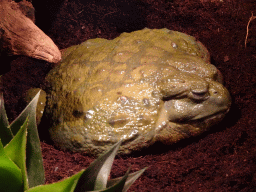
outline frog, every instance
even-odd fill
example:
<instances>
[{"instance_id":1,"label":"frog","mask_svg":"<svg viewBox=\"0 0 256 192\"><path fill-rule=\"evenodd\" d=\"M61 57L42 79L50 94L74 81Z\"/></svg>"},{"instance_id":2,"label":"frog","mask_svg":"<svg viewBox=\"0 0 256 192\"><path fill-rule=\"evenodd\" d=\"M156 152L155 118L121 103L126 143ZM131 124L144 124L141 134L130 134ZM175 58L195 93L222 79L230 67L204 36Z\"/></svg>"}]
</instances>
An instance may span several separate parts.
<instances>
[{"instance_id":1,"label":"frog","mask_svg":"<svg viewBox=\"0 0 256 192\"><path fill-rule=\"evenodd\" d=\"M196 136L208 130L223 119L230 109L231 103L231 96L223 84L223 77L221 73L210 61L210 55L206 47L194 37L181 32L165 29L152 29L147 28L129 33L124 32L119 36L111 40L100 38L90 39L78 45L74 45L62 51L62 61L47 74L44 98L46 102L43 115L49 125L49 132L51 139L59 149L81 152L96 156L102 153L115 143L122 140L118 154L129 154L140 151L151 146L155 143L161 143L168 146L190 137Z\"/></svg>"}]
</instances>

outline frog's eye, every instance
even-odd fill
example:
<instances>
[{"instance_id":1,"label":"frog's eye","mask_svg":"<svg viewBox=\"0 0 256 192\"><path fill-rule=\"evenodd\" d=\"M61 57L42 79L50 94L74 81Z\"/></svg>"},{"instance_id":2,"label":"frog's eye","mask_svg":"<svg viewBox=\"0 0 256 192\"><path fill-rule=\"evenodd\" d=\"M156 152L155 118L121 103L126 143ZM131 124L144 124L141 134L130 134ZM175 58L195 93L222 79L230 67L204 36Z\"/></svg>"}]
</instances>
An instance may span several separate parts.
<instances>
[{"instance_id":1,"label":"frog's eye","mask_svg":"<svg viewBox=\"0 0 256 192\"><path fill-rule=\"evenodd\" d=\"M194 100L203 101L201 100L206 100L209 96L209 83L206 81L193 81L195 82L191 82L191 88L189 94L188 92L188 97Z\"/></svg>"},{"instance_id":2,"label":"frog's eye","mask_svg":"<svg viewBox=\"0 0 256 192\"><path fill-rule=\"evenodd\" d=\"M209 97L209 93L208 90L199 90L201 91L197 90L191 90L191 91L188 96L190 98L194 100L198 100L202 101L200 100L205 100Z\"/></svg>"}]
</instances>

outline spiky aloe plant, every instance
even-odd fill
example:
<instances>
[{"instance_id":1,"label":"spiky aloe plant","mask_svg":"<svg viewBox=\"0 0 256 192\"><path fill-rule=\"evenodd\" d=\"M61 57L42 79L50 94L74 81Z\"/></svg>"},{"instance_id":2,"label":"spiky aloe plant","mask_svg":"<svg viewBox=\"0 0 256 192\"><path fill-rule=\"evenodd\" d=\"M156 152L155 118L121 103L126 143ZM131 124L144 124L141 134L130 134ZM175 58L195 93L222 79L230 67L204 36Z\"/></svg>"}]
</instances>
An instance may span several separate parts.
<instances>
[{"instance_id":1,"label":"spiky aloe plant","mask_svg":"<svg viewBox=\"0 0 256 192\"><path fill-rule=\"evenodd\" d=\"M116 144L108 151L95 160L86 170L82 170L76 174L66 179L56 183L44 185L44 171L39 137L38 136L36 122L36 107L40 93L38 93L34 98L17 118L10 124L9 124L4 106L4 103L2 93L0 96L0 190L6 192L53 192L74 192L97 191L104 191L108 192L115 191L117 192L126 191L140 175L144 172L146 168L136 172L129 174L129 171L121 178L109 180L108 179L113 161L116 154L121 143L121 141Z\"/></svg>"}]
</instances>

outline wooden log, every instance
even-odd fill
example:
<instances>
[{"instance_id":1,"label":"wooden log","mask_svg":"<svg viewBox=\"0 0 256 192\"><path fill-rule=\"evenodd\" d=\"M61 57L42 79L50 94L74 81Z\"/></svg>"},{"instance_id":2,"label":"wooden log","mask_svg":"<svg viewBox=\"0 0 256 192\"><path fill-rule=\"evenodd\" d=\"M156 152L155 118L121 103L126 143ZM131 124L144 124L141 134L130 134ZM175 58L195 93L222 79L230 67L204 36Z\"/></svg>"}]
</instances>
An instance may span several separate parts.
<instances>
[{"instance_id":1,"label":"wooden log","mask_svg":"<svg viewBox=\"0 0 256 192\"><path fill-rule=\"evenodd\" d=\"M24 0L18 3L14 1L10 0L0 0L0 49L5 50L4 51L14 55L24 55L38 59L45 60L52 63L56 63L61 60L61 54L58 48L51 39L41 30L34 24L34 15L33 8L32 4Z\"/></svg>"}]
</instances>

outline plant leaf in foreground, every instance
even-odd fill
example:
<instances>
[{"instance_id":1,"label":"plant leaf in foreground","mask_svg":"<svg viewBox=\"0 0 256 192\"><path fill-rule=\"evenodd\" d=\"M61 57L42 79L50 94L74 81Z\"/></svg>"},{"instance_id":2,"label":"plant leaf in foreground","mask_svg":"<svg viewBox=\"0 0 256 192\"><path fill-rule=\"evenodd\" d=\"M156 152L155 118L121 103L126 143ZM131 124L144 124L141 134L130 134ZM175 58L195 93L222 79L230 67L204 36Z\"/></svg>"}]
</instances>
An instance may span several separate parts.
<instances>
[{"instance_id":1,"label":"plant leaf in foreground","mask_svg":"<svg viewBox=\"0 0 256 192\"><path fill-rule=\"evenodd\" d=\"M124 176L118 181L120 182L114 183L116 184L108 188L103 190L99 190L99 192L124 192L124 188L127 178L128 178L130 169L128 169L128 170Z\"/></svg>"},{"instance_id":2,"label":"plant leaf in foreground","mask_svg":"<svg viewBox=\"0 0 256 192\"><path fill-rule=\"evenodd\" d=\"M33 99L22 112L12 123L10 126L13 133L15 135L18 131L24 122L27 117L28 117L28 125L27 132L28 130L27 139L26 163L26 164L29 187L30 188L44 183L45 178L44 177L44 170L42 158L42 154L40 144L36 122L36 108L40 92L39 91Z\"/></svg>"},{"instance_id":3,"label":"plant leaf in foreground","mask_svg":"<svg viewBox=\"0 0 256 192\"><path fill-rule=\"evenodd\" d=\"M0 181L1 191L4 192L22 192L23 190L22 176L21 169L6 155L2 144L0 140Z\"/></svg>"},{"instance_id":4,"label":"plant leaf in foreground","mask_svg":"<svg viewBox=\"0 0 256 192\"><path fill-rule=\"evenodd\" d=\"M132 173L129 174L124 186L123 191L123 192L127 191L132 184L137 180L135 179L138 179L147 168L147 167L144 168L136 172ZM113 186L114 185L122 179L124 178L122 177L118 178L112 179L108 181L107 187Z\"/></svg>"},{"instance_id":5,"label":"plant leaf in foreground","mask_svg":"<svg viewBox=\"0 0 256 192\"><path fill-rule=\"evenodd\" d=\"M28 117L18 132L13 138L5 147L4 149L6 154L21 170L22 175L22 179L24 183L24 190L28 189L28 183L26 169L26 139L27 133Z\"/></svg>"},{"instance_id":6,"label":"plant leaf in foreground","mask_svg":"<svg viewBox=\"0 0 256 192\"><path fill-rule=\"evenodd\" d=\"M96 159L85 171L80 178L76 187L75 192L79 192L90 191L105 189L107 184L107 180L116 154L121 143L121 141L117 143L109 150Z\"/></svg>"},{"instance_id":7,"label":"plant leaf in foreground","mask_svg":"<svg viewBox=\"0 0 256 192\"><path fill-rule=\"evenodd\" d=\"M2 142L2 143L4 147L7 143L11 142L10 141L13 137L13 135L9 126L9 124L5 109L4 104L3 94L1 92L0 97L0 138Z\"/></svg>"},{"instance_id":8,"label":"plant leaf in foreground","mask_svg":"<svg viewBox=\"0 0 256 192\"><path fill-rule=\"evenodd\" d=\"M25 192L73 192L78 181L78 180L84 171L84 169L76 174L66 179L56 183L45 185L41 185L31 188Z\"/></svg>"}]
</instances>

